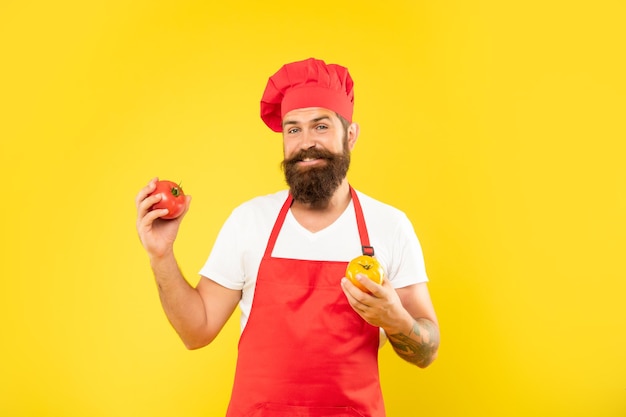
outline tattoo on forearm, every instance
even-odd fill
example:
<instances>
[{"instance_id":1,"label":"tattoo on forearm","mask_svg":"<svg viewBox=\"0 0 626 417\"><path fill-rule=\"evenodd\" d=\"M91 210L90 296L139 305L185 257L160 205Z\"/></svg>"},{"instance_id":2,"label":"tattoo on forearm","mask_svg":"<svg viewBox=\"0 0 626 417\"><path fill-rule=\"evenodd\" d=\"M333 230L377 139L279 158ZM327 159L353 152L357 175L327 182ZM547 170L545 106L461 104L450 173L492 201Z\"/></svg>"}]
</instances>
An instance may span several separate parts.
<instances>
[{"instance_id":1,"label":"tattoo on forearm","mask_svg":"<svg viewBox=\"0 0 626 417\"><path fill-rule=\"evenodd\" d=\"M421 367L427 366L434 360L439 344L439 332L435 325L429 320L421 319L417 319L414 323L409 336L401 333L388 335L390 342L399 356L409 362Z\"/></svg>"}]
</instances>

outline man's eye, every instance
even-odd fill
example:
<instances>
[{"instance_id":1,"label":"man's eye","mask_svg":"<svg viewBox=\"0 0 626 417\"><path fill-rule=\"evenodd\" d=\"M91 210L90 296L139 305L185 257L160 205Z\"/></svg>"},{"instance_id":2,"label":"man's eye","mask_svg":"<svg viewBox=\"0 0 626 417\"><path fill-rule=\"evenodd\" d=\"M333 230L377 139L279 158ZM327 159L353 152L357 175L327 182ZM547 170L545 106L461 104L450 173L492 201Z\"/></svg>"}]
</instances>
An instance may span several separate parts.
<instances>
[{"instance_id":1,"label":"man's eye","mask_svg":"<svg viewBox=\"0 0 626 417\"><path fill-rule=\"evenodd\" d=\"M288 129L287 132L289 134L293 134L298 132L298 129L296 128L290 128L292 129Z\"/></svg>"},{"instance_id":2,"label":"man's eye","mask_svg":"<svg viewBox=\"0 0 626 417\"><path fill-rule=\"evenodd\" d=\"M324 125L317 125L316 128L318 130L323 130L328 129L328 126Z\"/></svg>"}]
</instances>

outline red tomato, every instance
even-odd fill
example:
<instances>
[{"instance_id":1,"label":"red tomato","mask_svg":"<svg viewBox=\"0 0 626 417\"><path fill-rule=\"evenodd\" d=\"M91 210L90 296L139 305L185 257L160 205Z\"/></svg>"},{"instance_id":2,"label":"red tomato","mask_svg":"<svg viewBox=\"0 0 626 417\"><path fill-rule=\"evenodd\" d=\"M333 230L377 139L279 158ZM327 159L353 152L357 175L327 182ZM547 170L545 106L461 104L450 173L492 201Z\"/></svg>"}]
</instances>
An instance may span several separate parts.
<instances>
[{"instance_id":1,"label":"red tomato","mask_svg":"<svg viewBox=\"0 0 626 417\"><path fill-rule=\"evenodd\" d=\"M170 212L164 216L160 218L165 219L173 219L179 217L185 209L186 201L185 195L181 187L177 184L171 181L164 180L162 181L157 181L155 190L149 196L161 194L161 201L155 204L151 208L151 210L158 209L166 209Z\"/></svg>"},{"instance_id":2,"label":"red tomato","mask_svg":"<svg viewBox=\"0 0 626 417\"><path fill-rule=\"evenodd\" d=\"M382 266L376 258L366 255L361 255L350 261L346 270L346 277L356 286L363 291L370 293L356 278L356 274L361 274L366 275L369 279L378 284L382 284L384 273Z\"/></svg>"}]
</instances>

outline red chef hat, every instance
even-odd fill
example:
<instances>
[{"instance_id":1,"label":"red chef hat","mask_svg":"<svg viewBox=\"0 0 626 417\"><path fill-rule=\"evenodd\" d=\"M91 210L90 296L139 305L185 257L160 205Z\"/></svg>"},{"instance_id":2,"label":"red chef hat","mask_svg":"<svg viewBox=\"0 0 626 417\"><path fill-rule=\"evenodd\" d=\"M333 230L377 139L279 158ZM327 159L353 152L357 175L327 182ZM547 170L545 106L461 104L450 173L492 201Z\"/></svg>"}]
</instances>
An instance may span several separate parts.
<instances>
[{"instance_id":1,"label":"red chef hat","mask_svg":"<svg viewBox=\"0 0 626 417\"><path fill-rule=\"evenodd\" d=\"M282 132L282 120L285 114L294 109L312 107L322 107L336 112L352 123L354 95L353 90L353 81L346 67L334 64L326 64L321 60L310 58L306 60L286 64L273 75L269 79L261 101L261 117L268 127L276 132Z\"/></svg>"}]
</instances>

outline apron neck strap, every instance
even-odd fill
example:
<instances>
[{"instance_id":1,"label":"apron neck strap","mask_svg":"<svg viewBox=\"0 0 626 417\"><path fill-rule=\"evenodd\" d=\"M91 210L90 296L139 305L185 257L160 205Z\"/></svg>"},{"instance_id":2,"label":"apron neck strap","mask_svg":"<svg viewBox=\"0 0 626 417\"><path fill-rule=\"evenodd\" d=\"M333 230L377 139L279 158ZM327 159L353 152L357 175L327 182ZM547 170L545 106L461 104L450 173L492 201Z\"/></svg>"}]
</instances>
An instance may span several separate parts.
<instances>
[{"instance_id":1,"label":"apron neck strap","mask_svg":"<svg viewBox=\"0 0 626 417\"><path fill-rule=\"evenodd\" d=\"M362 247L362 251L363 255L374 256L374 248L370 245L368 233L359 199L355 190L350 185L350 191L353 203L355 210L356 219Z\"/></svg>"}]
</instances>

